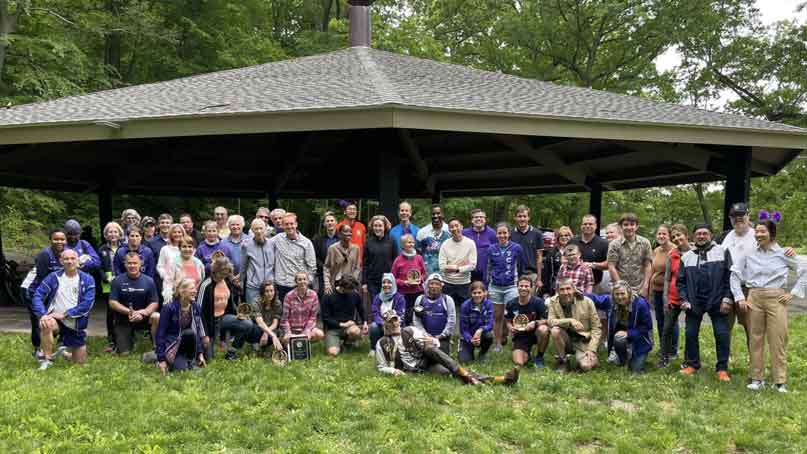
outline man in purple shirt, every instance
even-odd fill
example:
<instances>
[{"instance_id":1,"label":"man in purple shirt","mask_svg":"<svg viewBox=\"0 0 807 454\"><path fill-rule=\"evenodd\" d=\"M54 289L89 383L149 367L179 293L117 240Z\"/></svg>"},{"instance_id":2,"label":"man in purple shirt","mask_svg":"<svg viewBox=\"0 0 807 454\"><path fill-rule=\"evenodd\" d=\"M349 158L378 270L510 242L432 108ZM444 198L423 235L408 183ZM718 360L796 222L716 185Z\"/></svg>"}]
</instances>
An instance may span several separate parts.
<instances>
[{"instance_id":1,"label":"man in purple shirt","mask_svg":"<svg viewBox=\"0 0 807 454\"><path fill-rule=\"evenodd\" d=\"M486 270L488 258L488 249L490 245L497 243L496 232L486 224L486 215L484 211L478 208L471 211L471 227L463 229L463 235L473 240L476 245L477 251L477 263L476 270L471 272L471 281L477 281L487 282L486 277Z\"/></svg>"}]
</instances>

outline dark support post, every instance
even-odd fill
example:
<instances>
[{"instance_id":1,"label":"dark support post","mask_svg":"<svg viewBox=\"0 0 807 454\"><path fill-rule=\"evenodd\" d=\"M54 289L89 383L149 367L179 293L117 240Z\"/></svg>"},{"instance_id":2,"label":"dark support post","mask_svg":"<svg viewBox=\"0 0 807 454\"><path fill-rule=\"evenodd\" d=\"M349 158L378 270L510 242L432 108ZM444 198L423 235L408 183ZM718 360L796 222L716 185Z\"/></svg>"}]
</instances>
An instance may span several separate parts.
<instances>
[{"instance_id":1,"label":"dark support post","mask_svg":"<svg viewBox=\"0 0 807 454\"><path fill-rule=\"evenodd\" d=\"M432 194L432 204L440 204L441 202L442 195L439 189L435 189L435 190Z\"/></svg>"},{"instance_id":2,"label":"dark support post","mask_svg":"<svg viewBox=\"0 0 807 454\"><path fill-rule=\"evenodd\" d=\"M267 194L268 203L268 207L271 211L272 210L279 207L279 204L278 199L276 195L272 193Z\"/></svg>"},{"instance_id":3,"label":"dark support post","mask_svg":"<svg viewBox=\"0 0 807 454\"><path fill-rule=\"evenodd\" d=\"M601 183L595 179L587 176L585 184L590 190L589 213L596 217L598 228L602 228L604 224L602 217L602 198L603 192Z\"/></svg>"},{"instance_id":4,"label":"dark support post","mask_svg":"<svg viewBox=\"0 0 807 454\"><path fill-rule=\"evenodd\" d=\"M113 218L112 209L112 193L111 188L107 185L100 185L97 192L98 199L100 231L97 237L98 237L102 243L104 239L103 232L104 228L108 222L111 222Z\"/></svg>"},{"instance_id":5,"label":"dark support post","mask_svg":"<svg viewBox=\"0 0 807 454\"><path fill-rule=\"evenodd\" d=\"M397 207L400 200L400 161L397 148L393 148L392 150L379 152L379 204L382 212L390 221L393 225L397 224Z\"/></svg>"},{"instance_id":6,"label":"dark support post","mask_svg":"<svg viewBox=\"0 0 807 454\"><path fill-rule=\"evenodd\" d=\"M728 166L725 170L726 179L725 184L724 206L723 217L723 232L732 228L729 217L729 211L732 204L737 203L748 203L750 194L750 183L752 155L750 148L743 148L731 151L727 161Z\"/></svg>"}]
</instances>

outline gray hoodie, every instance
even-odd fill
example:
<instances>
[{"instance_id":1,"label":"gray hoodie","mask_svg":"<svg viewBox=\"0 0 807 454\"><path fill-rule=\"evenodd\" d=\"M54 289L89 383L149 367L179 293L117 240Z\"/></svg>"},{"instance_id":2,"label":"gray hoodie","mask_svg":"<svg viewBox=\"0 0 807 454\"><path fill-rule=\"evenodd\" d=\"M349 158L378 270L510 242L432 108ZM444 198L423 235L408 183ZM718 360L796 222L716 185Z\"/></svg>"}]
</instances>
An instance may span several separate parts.
<instances>
[{"instance_id":1,"label":"gray hoodie","mask_svg":"<svg viewBox=\"0 0 807 454\"><path fill-rule=\"evenodd\" d=\"M275 245L272 239L267 238L261 245L252 237L241 246L241 253L240 268L239 272L241 281L245 288L255 289L259 289L262 283L268 280L274 280Z\"/></svg>"}]
</instances>

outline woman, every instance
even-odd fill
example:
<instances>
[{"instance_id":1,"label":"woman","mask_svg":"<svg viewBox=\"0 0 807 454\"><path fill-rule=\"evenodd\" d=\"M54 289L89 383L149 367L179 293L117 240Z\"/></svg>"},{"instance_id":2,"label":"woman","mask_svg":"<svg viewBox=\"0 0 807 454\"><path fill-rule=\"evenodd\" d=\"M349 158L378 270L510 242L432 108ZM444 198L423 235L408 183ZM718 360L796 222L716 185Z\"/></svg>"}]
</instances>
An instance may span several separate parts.
<instances>
[{"instance_id":1,"label":"woman","mask_svg":"<svg viewBox=\"0 0 807 454\"><path fill-rule=\"evenodd\" d=\"M673 249L675 249L675 245L670 241L671 233L670 227L666 224L662 224L657 227L655 235L657 247L653 250L653 256L651 266L651 274L652 306L655 312L656 326L658 333L660 346L663 342L663 334L665 315L664 293L663 292L665 285L665 275L670 254ZM659 357L663 357L663 352L660 348L659 353ZM675 342L675 347L677 352L677 342Z\"/></svg>"},{"instance_id":2,"label":"woman","mask_svg":"<svg viewBox=\"0 0 807 454\"><path fill-rule=\"evenodd\" d=\"M108 302L108 297L111 287L111 283L114 275L113 264L114 258L123 237L123 228L116 222L108 222L104 228L103 235L106 241L98 250L98 254L101 261L101 281L102 293L104 300ZM113 318L114 312L107 303L106 314L106 323L108 344L103 352L111 353L115 351Z\"/></svg>"},{"instance_id":3,"label":"woman","mask_svg":"<svg viewBox=\"0 0 807 454\"><path fill-rule=\"evenodd\" d=\"M182 239L186 236L184 229L180 224L172 224L169 229L168 238L168 243L160 249L159 256L157 259L156 271L163 281L165 287L165 279L169 279L168 275L173 273L176 264L180 256L180 247ZM169 286L169 291L173 294L173 288ZM170 298L165 300L167 302Z\"/></svg>"},{"instance_id":4,"label":"woman","mask_svg":"<svg viewBox=\"0 0 807 454\"><path fill-rule=\"evenodd\" d=\"M759 390L765 388L764 345L767 336L771 358L771 373L775 389L779 392L786 393L787 363L786 354L788 335L788 314L787 305L794 296L804 297L807 289L807 269L799 269L796 257L785 257L784 250L776 241L776 225L771 219L764 219L755 226L755 238L759 246L733 264L730 282L732 293L741 310L747 311L750 330L749 350L751 383L746 386L751 390ZM788 293L785 288L790 270L799 273L798 281L792 290ZM749 290L747 298L743 292L743 281Z\"/></svg>"},{"instance_id":5,"label":"woman","mask_svg":"<svg viewBox=\"0 0 807 454\"><path fill-rule=\"evenodd\" d=\"M139 226L135 225L130 225L127 234L128 241L118 249L113 260L113 270L116 276L122 274L126 274L125 261L126 254L129 252L134 252L138 254L141 260L141 272L153 279L155 274L155 268L156 264L152 250L142 243L142 234Z\"/></svg>"},{"instance_id":6,"label":"woman","mask_svg":"<svg viewBox=\"0 0 807 454\"><path fill-rule=\"evenodd\" d=\"M328 248L333 244L339 241L336 229L337 220L333 212L327 211L323 217L323 226L325 230L324 234L317 235L312 241L314 246L317 265L317 278L316 287L318 292L318 296L322 298L324 290L324 264L327 254Z\"/></svg>"},{"instance_id":7,"label":"woman","mask_svg":"<svg viewBox=\"0 0 807 454\"><path fill-rule=\"evenodd\" d=\"M389 234L391 225L388 219L382 215L376 215L370 221L370 234L365 244L364 257L362 272L363 291L365 295L369 296L368 300L373 301L380 291L382 283L382 276L390 270L393 262L397 255L394 241ZM382 326L379 325L379 339L383 334L381 330Z\"/></svg>"},{"instance_id":8,"label":"woman","mask_svg":"<svg viewBox=\"0 0 807 454\"><path fill-rule=\"evenodd\" d=\"M200 260L194 256L195 249L194 242L192 238L183 234L179 244L180 255L169 264L166 264L165 274L163 280L163 295L165 301L169 301L174 290L175 285L185 279L190 279L194 281L198 287L204 277L204 266ZM163 248L164 251L168 246Z\"/></svg>"},{"instance_id":9,"label":"woman","mask_svg":"<svg viewBox=\"0 0 807 454\"><path fill-rule=\"evenodd\" d=\"M401 237L401 254L393 261L391 272L395 278L397 287L405 299L405 306L404 325L408 326L412 324L412 319L415 301L423 292L423 284L426 272L424 260L415 250L415 241L412 235L408 234Z\"/></svg>"},{"instance_id":10,"label":"woman","mask_svg":"<svg viewBox=\"0 0 807 454\"><path fill-rule=\"evenodd\" d=\"M463 303L460 310L460 336L459 363L464 364L474 361L474 351L479 348L478 358L480 362L484 361L493 339L490 332L495 329L495 307L493 302L486 298L486 292L483 282L476 281L471 284L470 289L471 298Z\"/></svg>"},{"instance_id":11,"label":"woman","mask_svg":"<svg viewBox=\"0 0 807 454\"><path fill-rule=\"evenodd\" d=\"M505 335L506 327L504 317L505 304L519 296L516 286L517 277L524 271L524 254L519 244L510 241L511 232L508 223L498 223L495 228L497 243L488 247L488 257L485 274L488 278L488 288L489 298L493 304L495 349L498 354L502 349L502 339Z\"/></svg>"},{"instance_id":12,"label":"woman","mask_svg":"<svg viewBox=\"0 0 807 454\"><path fill-rule=\"evenodd\" d=\"M242 327L240 322L236 317L239 298L238 290L233 281L233 268L231 262L225 257L217 257L212 261L210 276L200 283L197 301L201 307L203 324L206 335L203 339L206 350L205 357L209 361L215 354L214 341L227 331L234 335L238 335ZM227 351L228 358L233 357L234 351Z\"/></svg>"},{"instance_id":13,"label":"woman","mask_svg":"<svg viewBox=\"0 0 807 454\"><path fill-rule=\"evenodd\" d=\"M122 211L120 223L124 229L124 234L127 238L128 236L129 227L133 225L140 227L141 217L136 210L130 208Z\"/></svg>"},{"instance_id":14,"label":"woman","mask_svg":"<svg viewBox=\"0 0 807 454\"><path fill-rule=\"evenodd\" d=\"M372 304L372 314L373 318L370 328L370 354L374 354L377 341L383 336L383 329L384 323L383 314L390 310L394 310L398 314L399 318L403 318L406 310L406 301L403 295L397 292L396 279L392 273L384 273L381 279L381 286L380 291L374 298Z\"/></svg>"},{"instance_id":15,"label":"woman","mask_svg":"<svg viewBox=\"0 0 807 454\"><path fill-rule=\"evenodd\" d=\"M184 370L191 369L196 365L204 367L206 363L203 352L203 338L205 334L201 317L201 308L193 301L197 295L196 286L192 280L186 279L179 283L172 301L164 305L161 311L156 337L156 345L155 352L158 360L157 364L162 373L166 374L168 370Z\"/></svg>"},{"instance_id":16,"label":"woman","mask_svg":"<svg viewBox=\"0 0 807 454\"><path fill-rule=\"evenodd\" d=\"M661 341L661 355L657 367L662 368L666 367L672 358L677 357L679 334L679 316L681 312L680 300L677 289L677 280L681 262L681 256L691 248L688 239L688 228L681 224L675 224L670 228L671 241L676 247L670 250L665 270L664 283L664 289L662 293L664 299L665 319Z\"/></svg>"},{"instance_id":17,"label":"woman","mask_svg":"<svg viewBox=\"0 0 807 454\"><path fill-rule=\"evenodd\" d=\"M555 294L555 290L557 278L560 267L566 261L562 254L565 247L571 240L573 236L572 230L567 226L562 226L554 232L555 241L553 247L544 254L543 258L544 262L543 266L542 278L544 298L545 299Z\"/></svg>"},{"instance_id":18,"label":"woman","mask_svg":"<svg viewBox=\"0 0 807 454\"><path fill-rule=\"evenodd\" d=\"M265 281L260 288L259 294L254 303L257 307L258 311L255 316L254 322L260 327L263 332L260 342L261 347L267 346L270 340L275 350L284 350L280 339L283 335L282 331L279 326L283 311L282 304L278 297L275 285L272 281Z\"/></svg>"}]
</instances>

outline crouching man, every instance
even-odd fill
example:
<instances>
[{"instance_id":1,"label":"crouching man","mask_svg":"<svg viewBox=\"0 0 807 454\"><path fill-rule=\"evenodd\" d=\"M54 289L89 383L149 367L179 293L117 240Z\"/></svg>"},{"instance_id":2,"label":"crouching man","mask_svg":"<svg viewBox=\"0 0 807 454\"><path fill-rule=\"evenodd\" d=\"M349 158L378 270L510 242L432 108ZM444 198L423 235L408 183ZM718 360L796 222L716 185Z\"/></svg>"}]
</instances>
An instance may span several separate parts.
<instances>
[{"instance_id":1,"label":"crouching man","mask_svg":"<svg viewBox=\"0 0 807 454\"><path fill-rule=\"evenodd\" d=\"M375 352L378 370L383 373L394 375L403 375L407 372L428 372L443 375L451 375L466 384L475 385L486 382L509 385L517 383L519 374L518 369L514 368L501 376L492 377L481 375L463 368L452 358L440 349L440 344L439 340L429 335L421 329L411 326L401 329L399 315L393 310L384 313L384 335L377 343Z\"/></svg>"}]
</instances>

